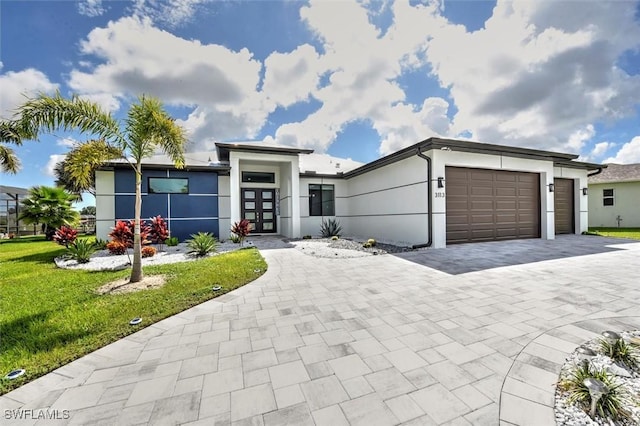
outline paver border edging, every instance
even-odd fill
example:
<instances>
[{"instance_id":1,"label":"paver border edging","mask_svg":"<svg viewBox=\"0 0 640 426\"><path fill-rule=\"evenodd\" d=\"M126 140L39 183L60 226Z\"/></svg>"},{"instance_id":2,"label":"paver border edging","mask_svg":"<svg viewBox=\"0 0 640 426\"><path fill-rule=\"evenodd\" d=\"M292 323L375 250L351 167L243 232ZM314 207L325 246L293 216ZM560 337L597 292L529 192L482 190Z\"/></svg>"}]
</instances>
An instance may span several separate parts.
<instances>
[{"instance_id":1,"label":"paver border edging","mask_svg":"<svg viewBox=\"0 0 640 426\"><path fill-rule=\"evenodd\" d=\"M640 316L622 316L589 319L557 326L542 333L528 343L516 356L502 384L499 401L499 421L501 426L515 425L522 426L555 425L555 392L560 370L566 359L579 345L599 335L604 330L611 329L620 331L640 328ZM549 384L552 375L556 378Z\"/></svg>"}]
</instances>

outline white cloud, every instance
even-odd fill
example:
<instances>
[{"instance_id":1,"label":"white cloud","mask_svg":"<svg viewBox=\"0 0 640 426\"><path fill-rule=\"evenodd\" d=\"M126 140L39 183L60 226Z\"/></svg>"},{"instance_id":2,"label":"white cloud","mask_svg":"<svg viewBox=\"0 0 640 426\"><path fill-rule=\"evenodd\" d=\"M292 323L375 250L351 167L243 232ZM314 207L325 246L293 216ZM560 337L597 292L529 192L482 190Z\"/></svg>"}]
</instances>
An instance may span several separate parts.
<instances>
[{"instance_id":1,"label":"white cloud","mask_svg":"<svg viewBox=\"0 0 640 426\"><path fill-rule=\"evenodd\" d=\"M119 100L128 99L143 93L156 96L168 104L191 106L195 109L188 118L180 122L191 130L196 149L201 142L211 138L221 139L243 137L251 138L259 131L273 107L268 105L257 90L262 65L246 48L236 52L216 44L202 44L198 41L186 40L154 27L149 19L129 17L109 23L107 28L95 28L81 44L82 52L99 58L104 61L89 72L75 69L70 73L69 86L75 91L107 105L112 110L119 105Z\"/></svg>"},{"instance_id":2,"label":"white cloud","mask_svg":"<svg viewBox=\"0 0 640 426\"><path fill-rule=\"evenodd\" d=\"M605 163L629 164L640 163L640 136L636 136L629 142L624 144L618 151L615 156L607 158L604 162Z\"/></svg>"},{"instance_id":3,"label":"white cloud","mask_svg":"<svg viewBox=\"0 0 640 426\"><path fill-rule=\"evenodd\" d=\"M71 137L67 137L59 139L56 141L56 145L68 148L72 148L74 145L78 143L78 141Z\"/></svg>"},{"instance_id":4,"label":"white cloud","mask_svg":"<svg viewBox=\"0 0 640 426\"><path fill-rule=\"evenodd\" d=\"M54 154L49 156L49 160L45 166L42 170L43 173L50 177L55 177L54 169L56 164L64 160L66 156L66 154Z\"/></svg>"},{"instance_id":5,"label":"white cloud","mask_svg":"<svg viewBox=\"0 0 640 426\"><path fill-rule=\"evenodd\" d=\"M86 0L80 1L77 5L78 12L82 15L90 17L94 17L101 16L105 11L102 4L102 0Z\"/></svg>"},{"instance_id":6,"label":"white cloud","mask_svg":"<svg viewBox=\"0 0 640 426\"><path fill-rule=\"evenodd\" d=\"M32 68L29 68L18 72L12 71L0 74L0 92L3 94L0 97L0 118L11 118L17 107L26 101L28 96L33 96L39 92L52 92L58 88L58 84L52 83L46 75L40 71Z\"/></svg>"},{"instance_id":7,"label":"white cloud","mask_svg":"<svg viewBox=\"0 0 640 426\"><path fill-rule=\"evenodd\" d=\"M177 27L185 24L192 20L193 16L198 10L199 5L208 1L206 0L164 0L159 2L156 0L134 0L134 14L139 17L151 19L154 23L165 24L170 27Z\"/></svg>"},{"instance_id":8,"label":"white cloud","mask_svg":"<svg viewBox=\"0 0 640 426\"><path fill-rule=\"evenodd\" d=\"M639 47L640 27L634 17L636 4L631 2L514 2L499 0L493 14L480 31L468 32L462 26L445 23L431 28L427 56L441 84L449 88L458 111L454 119L455 132L470 131L475 139L490 142L569 151L583 148L588 135L593 136L589 126L598 121L615 119L632 113L640 93L640 77L628 75L615 64L623 51Z\"/></svg>"}]
</instances>

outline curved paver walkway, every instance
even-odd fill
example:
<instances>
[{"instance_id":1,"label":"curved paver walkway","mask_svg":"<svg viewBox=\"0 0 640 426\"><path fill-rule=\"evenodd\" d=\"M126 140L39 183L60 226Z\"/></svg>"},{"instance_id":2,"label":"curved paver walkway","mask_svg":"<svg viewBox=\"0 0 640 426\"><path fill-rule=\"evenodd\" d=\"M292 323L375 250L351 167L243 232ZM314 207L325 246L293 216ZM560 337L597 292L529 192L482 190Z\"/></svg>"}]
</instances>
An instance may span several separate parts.
<instances>
[{"instance_id":1,"label":"curved paver walkway","mask_svg":"<svg viewBox=\"0 0 640 426\"><path fill-rule=\"evenodd\" d=\"M514 389L512 379L528 385L529 375L539 373L529 368L512 368L515 359L528 355L528 362L575 346L577 335L561 327L589 319L639 315L640 288L637 275L640 265L640 243L621 245L617 251L451 275L388 255L353 259L318 259L290 249L263 250L270 269L255 282L158 323L103 348L0 398L1 409L69 410L70 419L57 420L55 424L186 424L329 425L458 424L489 425L521 421L506 414L505 403L513 402L516 410L520 401L506 401L505 392L527 401L532 399ZM548 331L555 329L568 333L557 336ZM540 336L546 333L553 337L541 343ZM37 422L19 421L20 426ZM571 238L557 244L571 244Z\"/></svg>"}]
</instances>

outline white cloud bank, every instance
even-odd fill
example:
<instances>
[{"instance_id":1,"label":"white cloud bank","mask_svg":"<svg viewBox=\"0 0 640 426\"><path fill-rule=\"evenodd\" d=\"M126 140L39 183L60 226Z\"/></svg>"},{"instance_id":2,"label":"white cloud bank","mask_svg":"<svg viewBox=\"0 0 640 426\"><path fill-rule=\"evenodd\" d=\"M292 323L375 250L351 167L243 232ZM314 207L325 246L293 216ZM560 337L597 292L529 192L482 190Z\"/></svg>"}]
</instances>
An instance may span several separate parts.
<instances>
[{"instance_id":1,"label":"white cloud bank","mask_svg":"<svg viewBox=\"0 0 640 426\"><path fill-rule=\"evenodd\" d=\"M161 20L150 2L140 0L139 16L124 18L92 31L81 44L81 51L102 61L94 69L74 69L68 83L73 90L115 109L132 95L144 92L157 96L167 103L194 108L186 120L179 122L190 130L194 150L208 148L213 140L255 138L273 111L313 99L321 106L300 122L282 123L265 142L311 147L323 153L350 122L367 122L380 134L380 154L386 154L433 135L447 136L470 135L471 139L494 143L581 153L590 159L606 155L613 145L593 145L597 140L594 124L632 115L640 97L640 77L628 75L616 62L625 51L640 48L640 27L634 19L635 2L525 2L499 1L485 27L473 33L443 17L440 2L413 5L404 0L381 6L373 3L312 1L300 8L300 17L322 48L320 52L307 42L288 52L273 52L262 64L247 48L235 52L223 46L184 39L156 27ZM450 98L428 97L416 103L407 101L410 87L403 87L398 81L407 71L426 70L450 93ZM200 1L175 1L170 26L190 20ZM373 24L371 17L390 8L393 18L389 27L382 30Z\"/></svg>"},{"instance_id":2,"label":"white cloud bank","mask_svg":"<svg viewBox=\"0 0 640 426\"><path fill-rule=\"evenodd\" d=\"M54 91L58 88L58 84L52 83L46 75L40 71L31 68L20 71L11 71L0 74L0 93L3 93L0 97L0 118L9 119L13 116L16 108L27 100L27 97L33 96L40 92L50 92ZM3 65L0 62L0 70Z\"/></svg>"},{"instance_id":3,"label":"white cloud bank","mask_svg":"<svg viewBox=\"0 0 640 426\"><path fill-rule=\"evenodd\" d=\"M607 158L604 162L605 163L629 164L640 163L640 136L636 136L629 142L624 144L615 156Z\"/></svg>"}]
</instances>

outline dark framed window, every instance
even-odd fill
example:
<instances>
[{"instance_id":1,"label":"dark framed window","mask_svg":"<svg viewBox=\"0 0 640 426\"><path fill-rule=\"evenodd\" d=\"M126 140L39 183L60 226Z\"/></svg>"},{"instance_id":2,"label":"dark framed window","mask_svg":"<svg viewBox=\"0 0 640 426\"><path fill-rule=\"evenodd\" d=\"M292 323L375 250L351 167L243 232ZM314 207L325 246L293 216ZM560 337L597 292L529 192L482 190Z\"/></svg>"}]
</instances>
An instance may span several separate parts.
<instances>
[{"instance_id":1,"label":"dark framed window","mask_svg":"<svg viewBox=\"0 0 640 426\"><path fill-rule=\"evenodd\" d=\"M246 172L242 171L242 182L259 183L275 183L275 173L265 172Z\"/></svg>"},{"instance_id":2,"label":"dark framed window","mask_svg":"<svg viewBox=\"0 0 640 426\"><path fill-rule=\"evenodd\" d=\"M171 178L149 177L148 180L148 192L150 193L161 194L165 193L174 194L189 194L189 182L188 178Z\"/></svg>"},{"instance_id":3,"label":"dark framed window","mask_svg":"<svg viewBox=\"0 0 640 426\"><path fill-rule=\"evenodd\" d=\"M335 216L335 196L334 185L309 184L309 210L310 216Z\"/></svg>"},{"instance_id":4,"label":"dark framed window","mask_svg":"<svg viewBox=\"0 0 640 426\"><path fill-rule=\"evenodd\" d=\"M603 205L606 206L613 206L614 204L614 189L603 189Z\"/></svg>"}]
</instances>

